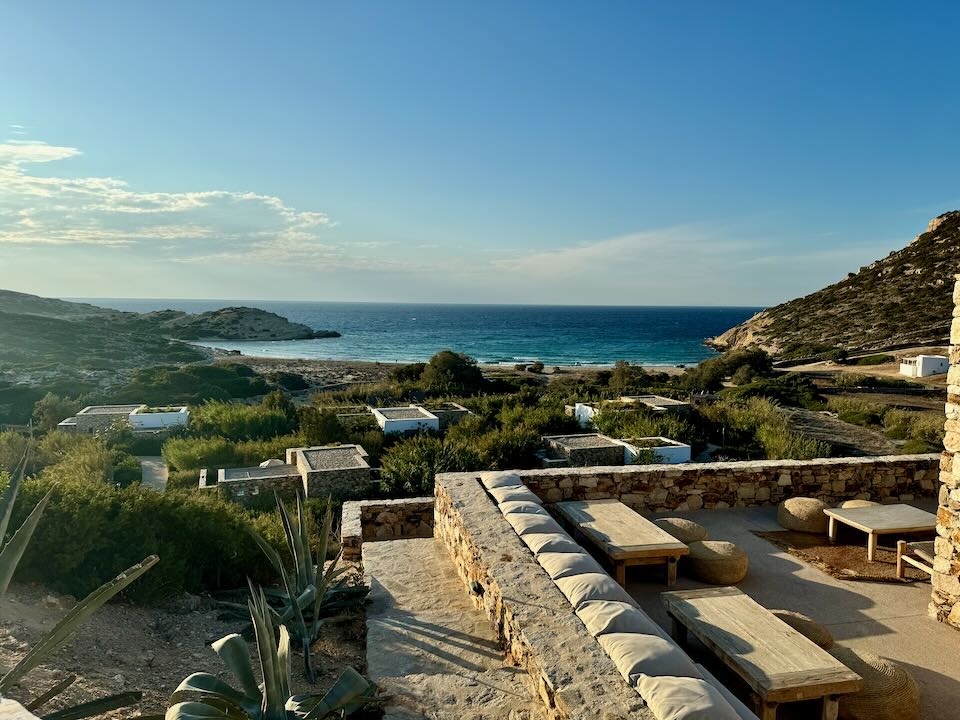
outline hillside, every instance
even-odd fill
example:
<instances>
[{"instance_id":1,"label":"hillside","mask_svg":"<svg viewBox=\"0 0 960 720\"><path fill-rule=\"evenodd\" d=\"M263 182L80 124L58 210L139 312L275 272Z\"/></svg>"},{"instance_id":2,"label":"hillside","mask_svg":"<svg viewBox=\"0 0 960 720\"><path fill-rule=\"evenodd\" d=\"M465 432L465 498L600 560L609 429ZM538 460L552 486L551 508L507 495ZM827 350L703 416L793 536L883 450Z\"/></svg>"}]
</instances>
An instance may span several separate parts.
<instances>
[{"instance_id":1,"label":"hillside","mask_svg":"<svg viewBox=\"0 0 960 720\"><path fill-rule=\"evenodd\" d=\"M708 341L709 345L721 350L751 346L758 346L781 358L812 356L838 348L853 352L916 345L938 345L947 342L952 314L954 277L960 270L960 211L951 211L932 220L925 231L904 248L849 275L843 280L804 297L764 310L745 322Z\"/></svg>"}]
</instances>

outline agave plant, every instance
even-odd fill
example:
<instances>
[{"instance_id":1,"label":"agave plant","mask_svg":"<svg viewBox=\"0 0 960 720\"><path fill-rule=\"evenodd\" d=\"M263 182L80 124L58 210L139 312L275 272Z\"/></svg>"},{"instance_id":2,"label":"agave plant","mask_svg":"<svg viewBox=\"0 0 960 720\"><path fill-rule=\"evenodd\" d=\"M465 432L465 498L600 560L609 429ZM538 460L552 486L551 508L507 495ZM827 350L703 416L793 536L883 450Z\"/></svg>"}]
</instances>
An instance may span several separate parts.
<instances>
[{"instance_id":1,"label":"agave plant","mask_svg":"<svg viewBox=\"0 0 960 720\"><path fill-rule=\"evenodd\" d=\"M131 567L84 598L8 672L0 678L0 698L23 679L27 674L68 641L80 625L100 607L150 569L159 559L154 555ZM40 501L8 541L4 541L16 498L29 461L30 450L29 445L15 469L12 477L0 501L0 599L4 596L18 564L51 496L52 488ZM128 692L109 696L42 716L46 720L79 720L133 704L141 699L142 692ZM35 712L70 686L76 678L71 675L25 705L27 710Z\"/></svg>"},{"instance_id":2,"label":"agave plant","mask_svg":"<svg viewBox=\"0 0 960 720\"><path fill-rule=\"evenodd\" d=\"M260 535L251 531L256 541L281 577L281 589L268 595L280 606L273 611L277 623L285 626L302 649L306 677L311 683L315 680L310 647L319 635L323 621L332 619L357 606L370 590L364 586L352 585L343 576L347 569L339 566L342 549L324 570L333 519L333 513L329 501L320 530L316 556L319 563L315 565L311 549L309 525L302 494L298 491L296 501L296 523L278 495L276 499L292 564L288 569L276 549Z\"/></svg>"},{"instance_id":3,"label":"agave plant","mask_svg":"<svg viewBox=\"0 0 960 720\"><path fill-rule=\"evenodd\" d=\"M248 602L261 667L262 685L256 682L247 642L238 634L231 634L213 643L212 648L221 658L241 685L239 690L211 673L197 672L184 679L171 696L164 720L323 720L345 717L365 706L377 702L375 687L349 666L326 694L291 695L290 634L285 626L280 627L280 644L276 645L273 615L262 590L254 590Z\"/></svg>"}]
</instances>

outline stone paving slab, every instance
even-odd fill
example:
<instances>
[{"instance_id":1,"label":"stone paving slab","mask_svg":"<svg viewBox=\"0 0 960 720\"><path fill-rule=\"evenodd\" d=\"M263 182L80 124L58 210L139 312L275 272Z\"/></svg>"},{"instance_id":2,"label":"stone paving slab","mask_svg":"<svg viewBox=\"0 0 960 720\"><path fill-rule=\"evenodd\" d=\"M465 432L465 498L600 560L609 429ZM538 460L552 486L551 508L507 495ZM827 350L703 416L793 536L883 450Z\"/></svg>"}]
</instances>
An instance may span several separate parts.
<instances>
[{"instance_id":1,"label":"stone paving slab","mask_svg":"<svg viewBox=\"0 0 960 720\"><path fill-rule=\"evenodd\" d=\"M525 671L509 665L485 615L473 607L445 549L433 538L363 543L363 565L372 590L367 615L367 674L393 699L383 715L390 720L542 720L542 708L532 699Z\"/></svg>"}]
</instances>

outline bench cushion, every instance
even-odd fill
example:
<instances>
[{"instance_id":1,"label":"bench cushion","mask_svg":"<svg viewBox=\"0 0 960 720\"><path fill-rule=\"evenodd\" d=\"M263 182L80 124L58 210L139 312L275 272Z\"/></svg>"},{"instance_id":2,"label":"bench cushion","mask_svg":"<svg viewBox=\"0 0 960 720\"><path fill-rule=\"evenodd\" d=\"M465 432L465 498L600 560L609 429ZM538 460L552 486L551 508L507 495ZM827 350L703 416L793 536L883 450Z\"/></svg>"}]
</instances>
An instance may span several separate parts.
<instances>
[{"instance_id":1,"label":"bench cushion","mask_svg":"<svg viewBox=\"0 0 960 720\"><path fill-rule=\"evenodd\" d=\"M500 504L512 501L527 501L542 504L540 500L534 493L524 486L510 486L494 488L489 491L491 496Z\"/></svg>"},{"instance_id":2,"label":"bench cushion","mask_svg":"<svg viewBox=\"0 0 960 720\"><path fill-rule=\"evenodd\" d=\"M616 601L597 600L583 603L577 610L577 614L588 630L594 637L614 633L638 633L646 635L662 635L661 629L647 614L638 608L628 603Z\"/></svg>"},{"instance_id":3,"label":"bench cushion","mask_svg":"<svg viewBox=\"0 0 960 720\"><path fill-rule=\"evenodd\" d=\"M584 573L563 578L554 581L557 586L575 609L579 608L581 604L593 600L613 600L633 604L632 599L620 585L607 574L602 573Z\"/></svg>"},{"instance_id":4,"label":"bench cushion","mask_svg":"<svg viewBox=\"0 0 960 720\"><path fill-rule=\"evenodd\" d=\"M656 635L633 633L610 633L597 637L598 641L624 677L631 685L635 685L640 677L645 676L657 677L668 676L680 676L699 679L699 674L690 658L674 643Z\"/></svg>"},{"instance_id":5,"label":"bench cushion","mask_svg":"<svg viewBox=\"0 0 960 720\"><path fill-rule=\"evenodd\" d=\"M582 552L583 548L564 533L530 533L522 536L521 539L534 554L537 555L547 552L556 553L562 552L567 553L575 553Z\"/></svg>"},{"instance_id":6,"label":"bench cushion","mask_svg":"<svg viewBox=\"0 0 960 720\"><path fill-rule=\"evenodd\" d=\"M548 552L537 554L537 560L550 577L554 580L585 573L604 573L603 569L597 561L585 552L562 552L556 553Z\"/></svg>"},{"instance_id":7,"label":"bench cushion","mask_svg":"<svg viewBox=\"0 0 960 720\"><path fill-rule=\"evenodd\" d=\"M514 529L518 535L522 536L529 533L561 533L562 529L555 519L547 515L537 515L525 513L521 514L515 513L504 516Z\"/></svg>"},{"instance_id":8,"label":"bench cushion","mask_svg":"<svg viewBox=\"0 0 960 720\"><path fill-rule=\"evenodd\" d=\"M485 472L480 474L480 479L483 485L489 490L496 488L507 487L523 487L524 485L519 476L514 473L504 472Z\"/></svg>"},{"instance_id":9,"label":"bench cushion","mask_svg":"<svg viewBox=\"0 0 960 720\"><path fill-rule=\"evenodd\" d=\"M542 505L526 500L520 501L511 501L500 503L499 507L503 515L515 513L522 513L544 515L548 514Z\"/></svg>"},{"instance_id":10,"label":"bench cushion","mask_svg":"<svg viewBox=\"0 0 960 720\"><path fill-rule=\"evenodd\" d=\"M728 703L719 690L703 679L688 677L655 677L643 676L636 682L636 689L658 720L744 720L742 716Z\"/></svg>"},{"instance_id":11,"label":"bench cushion","mask_svg":"<svg viewBox=\"0 0 960 720\"><path fill-rule=\"evenodd\" d=\"M715 688L724 698L742 720L757 720L757 716L751 711L749 707L745 704L720 682L702 665L696 663L696 667L703 679Z\"/></svg>"}]
</instances>

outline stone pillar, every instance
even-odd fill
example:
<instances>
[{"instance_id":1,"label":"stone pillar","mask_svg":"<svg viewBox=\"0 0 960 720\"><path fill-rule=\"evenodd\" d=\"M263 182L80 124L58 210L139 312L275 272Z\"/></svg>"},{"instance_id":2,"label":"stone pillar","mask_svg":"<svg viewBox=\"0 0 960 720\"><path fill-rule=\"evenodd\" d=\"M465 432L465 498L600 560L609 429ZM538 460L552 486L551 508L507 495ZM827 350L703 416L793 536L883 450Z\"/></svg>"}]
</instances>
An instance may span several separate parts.
<instances>
[{"instance_id":1,"label":"stone pillar","mask_svg":"<svg viewBox=\"0 0 960 720\"><path fill-rule=\"evenodd\" d=\"M950 336L950 369L948 375L944 447L941 463L937 533L935 544L936 554L932 579L932 597L930 607L930 616L960 629L960 276L958 274L953 296L954 304Z\"/></svg>"}]
</instances>

